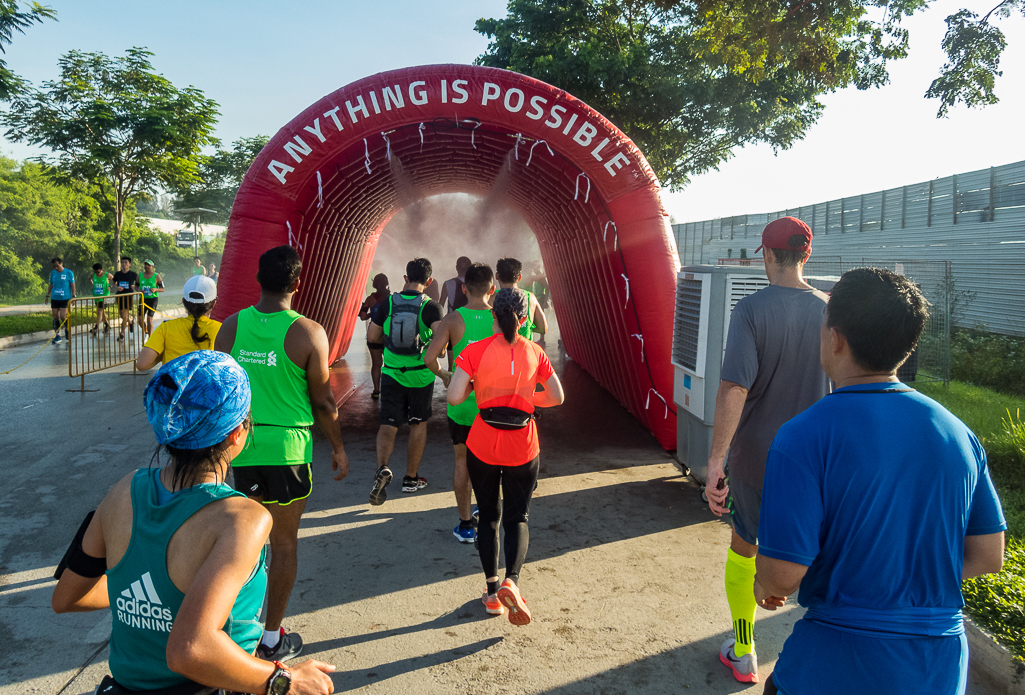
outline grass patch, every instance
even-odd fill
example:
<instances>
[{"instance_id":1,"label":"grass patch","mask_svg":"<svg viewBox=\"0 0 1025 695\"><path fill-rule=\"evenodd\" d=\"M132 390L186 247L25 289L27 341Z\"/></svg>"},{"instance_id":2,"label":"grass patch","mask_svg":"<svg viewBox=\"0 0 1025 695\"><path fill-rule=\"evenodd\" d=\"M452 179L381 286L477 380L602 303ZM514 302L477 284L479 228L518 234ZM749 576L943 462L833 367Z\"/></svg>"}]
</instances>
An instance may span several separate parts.
<instances>
[{"instance_id":1,"label":"grass patch","mask_svg":"<svg viewBox=\"0 0 1025 695\"><path fill-rule=\"evenodd\" d=\"M963 421L978 436L986 451L991 475L1000 497L1008 525L1008 537L1003 571L997 574L986 575L964 582L962 589L968 611L977 622L999 638L1018 658L1025 659L1025 423L1021 417L1025 409L1025 399L1011 395L1002 394L986 388L952 381L948 388L939 383L916 384L916 389L938 401Z\"/></svg>"},{"instance_id":2,"label":"grass patch","mask_svg":"<svg viewBox=\"0 0 1025 695\"><path fill-rule=\"evenodd\" d=\"M4 337L29 333L52 330L52 314L48 312L40 312L13 316L0 316L0 337ZM77 325L94 322L95 317L87 316L72 321L72 325Z\"/></svg>"}]
</instances>

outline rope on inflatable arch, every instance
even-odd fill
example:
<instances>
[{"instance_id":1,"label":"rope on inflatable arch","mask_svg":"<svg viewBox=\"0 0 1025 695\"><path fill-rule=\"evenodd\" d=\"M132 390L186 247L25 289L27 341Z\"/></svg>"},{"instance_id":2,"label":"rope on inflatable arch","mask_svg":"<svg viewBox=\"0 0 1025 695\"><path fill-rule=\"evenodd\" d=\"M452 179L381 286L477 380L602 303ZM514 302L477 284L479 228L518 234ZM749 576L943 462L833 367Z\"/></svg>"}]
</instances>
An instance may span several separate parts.
<instances>
[{"instance_id":1,"label":"rope on inflatable arch","mask_svg":"<svg viewBox=\"0 0 1025 695\"><path fill-rule=\"evenodd\" d=\"M515 139L515 158L519 160L518 151L520 143L531 142L530 157L533 157L533 149L540 144L544 144L551 156L559 158L579 172L576 179L578 194L579 190L579 178L582 174L588 182L588 195L590 190L590 180L582 170L571 160L559 152L554 151L545 140L505 131L493 130L483 127L483 122L476 118L452 119L445 117L437 117L430 121L402 126L381 133L385 138L392 133L411 128L417 128L421 142L421 152L423 146L425 129L428 123L435 132L444 132L461 129L471 131L471 139L477 131ZM644 340L641 333L629 335L641 341L641 362L645 368L650 384L645 410L649 408L651 392L665 405L665 419L670 412L676 416L678 411L656 389L650 367L644 356ZM613 229L614 252L618 254L621 266L625 272L627 267L622 249L618 243L618 234L615 223L602 198L598 195L596 199L607 219L603 229L603 243L605 243L609 224ZM626 306L630 307L634 317L635 325L640 326L640 321L635 300L629 293L629 279L627 273L622 273L626 289ZM365 151L365 166L370 172L370 159L368 147ZM530 164L529 156L526 166Z\"/></svg>"}]
</instances>

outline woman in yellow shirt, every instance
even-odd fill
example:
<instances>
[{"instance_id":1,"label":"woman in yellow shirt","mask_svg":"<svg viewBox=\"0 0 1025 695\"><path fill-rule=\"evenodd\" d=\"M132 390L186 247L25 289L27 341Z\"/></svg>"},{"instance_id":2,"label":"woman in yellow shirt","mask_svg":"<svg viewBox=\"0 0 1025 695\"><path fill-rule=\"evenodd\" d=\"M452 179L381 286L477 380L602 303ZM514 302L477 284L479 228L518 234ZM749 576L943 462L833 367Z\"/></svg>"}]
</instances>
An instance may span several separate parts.
<instances>
[{"instance_id":1,"label":"woman in yellow shirt","mask_svg":"<svg viewBox=\"0 0 1025 695\"><path fill-rule=\"evenodd\" d=\"M198 275L191 277L184 285L182 303L190 316L164 321L158 325L140 352L136 362L137 370L146 371L159 362L166 364L180 356L198 350L212 350L221 323L211 319L207 316L216 304L217 290L216 283L208 277Z\"/></svg>"}]
</instances>

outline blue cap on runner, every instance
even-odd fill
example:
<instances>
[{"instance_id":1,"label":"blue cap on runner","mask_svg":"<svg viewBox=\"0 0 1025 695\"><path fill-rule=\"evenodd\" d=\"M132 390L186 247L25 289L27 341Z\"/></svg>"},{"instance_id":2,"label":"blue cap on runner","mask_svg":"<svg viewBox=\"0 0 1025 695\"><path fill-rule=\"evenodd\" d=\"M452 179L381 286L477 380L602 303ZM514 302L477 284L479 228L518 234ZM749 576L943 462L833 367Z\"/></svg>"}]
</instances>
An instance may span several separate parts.
<instances>
[{"instance_id":1,"label":"blue cap on runner","mask_svg":"<svg viewBox=\"0 0 1025 695\"><path fill-rule=\"evenodd\" d=\"M183 449L200 449L220 443L245 420L250 411L251 393L248 375L229 354L207 350L198 350L181 356L162 366L145 388L144 397L147 416L159 442Z\"/></svg>"}]
</instances>

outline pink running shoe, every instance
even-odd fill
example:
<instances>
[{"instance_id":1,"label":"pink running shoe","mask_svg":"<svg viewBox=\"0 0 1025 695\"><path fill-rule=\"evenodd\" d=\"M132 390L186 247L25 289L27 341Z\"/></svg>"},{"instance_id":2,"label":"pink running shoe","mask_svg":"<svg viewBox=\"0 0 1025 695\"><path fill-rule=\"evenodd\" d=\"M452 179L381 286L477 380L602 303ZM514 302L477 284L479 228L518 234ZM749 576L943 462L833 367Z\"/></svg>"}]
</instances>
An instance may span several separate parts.
<instances>
[{"instance_id":1,"label":"pink running shoe","mask_svg":"<svg viewBox=\"0 0 1025 695\"><path fill-rule=\"evenodd\" d=\"M497 597L501 602L509 611L509 620L513 625L524 626L531 622L531 614L519 592L515 583L509 579L505 579L501 585L497 593Z\"/></svg>"}]
</instances>

